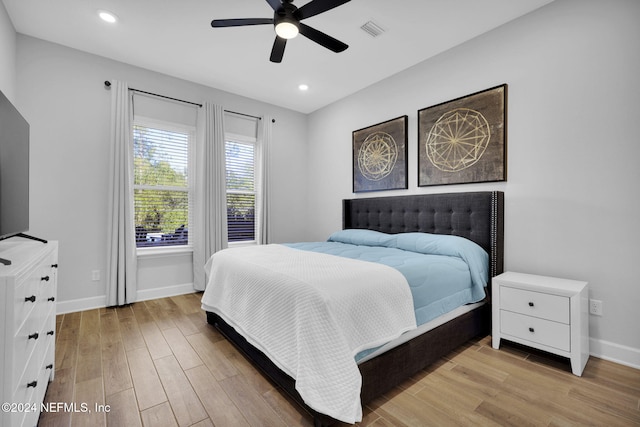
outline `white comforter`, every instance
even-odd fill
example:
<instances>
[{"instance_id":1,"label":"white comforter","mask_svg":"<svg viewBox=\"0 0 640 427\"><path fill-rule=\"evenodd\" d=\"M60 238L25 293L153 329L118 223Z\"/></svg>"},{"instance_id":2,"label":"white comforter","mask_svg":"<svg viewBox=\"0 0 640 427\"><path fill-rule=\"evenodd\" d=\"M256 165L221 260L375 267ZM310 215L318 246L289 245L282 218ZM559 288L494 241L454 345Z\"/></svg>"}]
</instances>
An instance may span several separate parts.
<instances>
[{"instance_id":1,"label":"white comforter","mask_svg":"<svg viewBox=\"0 0 640 427\"><path fill-rule=\"evenodd\" d=\"M228 249L215 253L207 263L208 284L202 299L203 309L217 313L256 347L265 353L277 366L296 380L296 388L307 405L319 412L348 423L354 423L362 419L362 409L360 399L361 377L354 358L359 351L383 344L416 327L411 292L404 276L391 267L373 263L294 249L285 246L272 244Z\"/></svg>"}]
</instances>

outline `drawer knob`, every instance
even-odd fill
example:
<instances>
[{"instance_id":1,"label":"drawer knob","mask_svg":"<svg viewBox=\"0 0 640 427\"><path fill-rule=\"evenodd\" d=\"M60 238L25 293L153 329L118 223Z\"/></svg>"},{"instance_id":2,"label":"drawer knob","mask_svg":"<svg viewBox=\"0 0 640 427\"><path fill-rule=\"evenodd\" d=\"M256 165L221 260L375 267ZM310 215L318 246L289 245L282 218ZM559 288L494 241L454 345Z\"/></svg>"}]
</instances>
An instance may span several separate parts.
<instances>
[{"instance_id":1,"label":"drawer knob","mask_svg":"<svg viewBox=\"0 0 640 427\"><path fill-rule=\"evenodd\" d=\"M51 267L54 268L58 268L58 264L56 263L57 264L52 264Z\"/></svg>"},{"instance_id":2,"label":"drawer knob","mask_svg":"<svg viewBox=\"0 0 640 427\"><path fill-rule=\"evenodd\" d=\"M50 279L51 278L47 275L48 276L41 277L41 281L49 281Z\"/></svg>"},{"instance_id":3,"label":"drawer knob","mask_svg":"<svg viewBox=\"0 0 640 427\"><path fill-rule=\"evenodd\" d=\"M34 387L34 389L37 385L37 381L33 380L35 381L30 382L27 384L27 388L32 387Z\"/></svg>"},{"instance_id":4,"label":"drawer knob","mask_svg":"<svg viewBox=\"0 0 640 427\"><path fill-rule=\"evenodd\" d=\"M37 340L39 336L39 333L37 332L34 333L29 335L28 338L28 339L32 339Z\"/></svg>"},{"instance_id":5,"label":"drawer knob","mask_svg":"<svg viewBox=\"0 0 640 427\"><path fill-rule=\"evenodd\" d=\"M25 302L29 301L33 303L36 301L36 297L37 296L33 295L29 297L25 297Z\"/></svg>"},{"instance_id":6,"label":"drawer knob","mask_svg":"<svg viewBox=\"0 0 640 427\"><path fill-rule=\"evenodd\" d=\"M534 303L532 302L530 302L528 303L529 307L534 307Z\"/></svg>"},{"instance_id":7,"label":"drawer knob","mask_svg":"<svg viewBox=\"0 0 640 427\"><path fill-rule=\"evenodd\" d=\"M53 336L54 335L54 331L52 330L49 331L45 334Z\"/></svg>"},{"instance_id":8,"label":"drawer knob","mask_svg":"<svg viewBox=\"0 0 640 427\"><path fill-rule=\"evenodd\" d=\"M48 301L52 301L51 302L55 301L55 297L50 297L46 300Z\"/></svg>"},{"instance_id":9,"label":"drawer knob","mask_svg":"<svg viewBox=\"0 0 640 427\"><path fill-rule=\"evenodd\" d=\"M529 332L534 333L535 332L533 327L529 327Z\"/></svg>"},{"instance_id":10,"label":"drawer knob","mask_svg":"<svg viewBox=\"0 0 640 427\"><path fill-rule=\"evenodd\" d=\"M53 364L49 364L47 365L46 365L45 369L53 369Z\"/></svg>"}]
</instances>

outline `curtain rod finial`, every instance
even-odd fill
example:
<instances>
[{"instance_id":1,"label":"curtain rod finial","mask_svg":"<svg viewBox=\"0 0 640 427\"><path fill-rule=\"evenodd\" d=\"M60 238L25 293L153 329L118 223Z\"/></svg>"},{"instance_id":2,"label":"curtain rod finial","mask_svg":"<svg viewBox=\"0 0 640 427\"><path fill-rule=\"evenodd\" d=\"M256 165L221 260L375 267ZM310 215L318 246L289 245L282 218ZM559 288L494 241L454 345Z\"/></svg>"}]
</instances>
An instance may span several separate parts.
<instances>
[{"instance_id":1,"label":"curtain rod finial","mask_svg":"<svg viewBox=\"0 0 640 427\"><path fill-rule=\"evenodd\" d=\"M111 83L110 81L106 80L104 83L106 89L110 89Z\"/></svg>"}]
</instances>

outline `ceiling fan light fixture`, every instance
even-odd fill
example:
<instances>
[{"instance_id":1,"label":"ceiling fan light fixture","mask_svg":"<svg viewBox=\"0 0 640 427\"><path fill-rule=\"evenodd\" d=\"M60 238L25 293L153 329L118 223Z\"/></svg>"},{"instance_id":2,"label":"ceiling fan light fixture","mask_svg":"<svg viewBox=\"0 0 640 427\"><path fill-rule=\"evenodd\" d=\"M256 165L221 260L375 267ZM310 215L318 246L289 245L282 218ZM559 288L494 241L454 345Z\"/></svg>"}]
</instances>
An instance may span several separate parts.
<instances>
[{"instance_id":1,"label":"ceiling fan light fixture","mask_svg":"<svg viewBox=\"0 0 640 427\"><path fill-rule=\"evenodd\" d=\"M111 24L115 24L118 20L117 16L111 12L104 10L99 10L98 13L99 17L104 21Z\"/></svg>"},{"instance_id":2,"label":"ceiling fan light fixture","mask_svg":"<svg viewBox=\"0 0 640 427\"><path fill-rule=\"evenodd\" d=\"M275 31L278 36L285 39L291 39L297 36L299 32L298 26L294 23L287 20L280 21L275 27Z\"/></svg>"}]
</instances>

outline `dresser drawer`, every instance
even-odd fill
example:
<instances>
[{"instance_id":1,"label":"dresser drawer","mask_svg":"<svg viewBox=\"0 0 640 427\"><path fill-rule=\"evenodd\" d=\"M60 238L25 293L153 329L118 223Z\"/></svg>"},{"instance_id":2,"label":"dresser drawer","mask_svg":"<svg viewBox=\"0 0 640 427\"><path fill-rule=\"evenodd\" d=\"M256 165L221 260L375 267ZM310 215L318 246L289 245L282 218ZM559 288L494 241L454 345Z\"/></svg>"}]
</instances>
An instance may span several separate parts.
<instances>
[{"instance_id":1,"label":"dresser drawer","mask_svg":"<svg viewBox=\"0 0 640 427\"><path fill-rule=\"evenodd\" d=\"M38 286L37 273L31 273L26 279L17 285L14 295L14 309L13 330L15 331L20 328L31 311L33 310L37 303L39 298L38 293Z\"/></svg>"},{"instance_id":2,"label":"dresser drawer","mask_svg":"<svg viewBox=\"0 0 640 427\"><path fill-rule=\"evenodd\" d=\"M38 357L38 352L33 350L44 349L40 343L46 341L46 337L38 327L39 316L30 315L23 324L21 328L16 334L13 341L13 367L10 374L13 380L12 384L17 384L19 379L29 367L30 363L33 358L33 364L39 365L41 357ZM38 375L34 373L34 379Z\"/></svg>"},{"instance_id":3,"label":"dresser drawer","mask_svg":"<svg viewBox=\"0 0 640 427\"><path fill-rule=\"evenodd\" d=\"M500 326L500 331L508 339L507 335L534 343L540 344L568 352L571 350L570 341L570 326L567 324L560 323L508 311L501 311Z\"/></svg>"},{"instance_id":4,"label":"dresser drawer","mask_svg":"<svg viewBox=\"0 0 640 427\"><path fill-rule=\"evenodd\" d=\"M538 292L529 291L516 288L502 286L500 289L500 309L548 320L569 324L570 316L570 307L569 303L570 299L567 297Z\"/></svg>"},{"instance_id":5,"label":"dresser drawer","mask_svg":"<svg viewBox=\"0 0 640 427\"><path fill-rule=\"evenodd\" d=\"M14 391L13 397L9 402L25 405L27 405L35 402L39 407L40 402L35 401L34 398L37 388L43 386L38 380L39 374L40 374L36 360L32 358L28 362L24 373L19 378ZM18 411L18 413L12 413L12 421L11 425L22 425L24 416L29 414L34 408L30 407L27 411Z\"/></svg>"}]
</instances>

